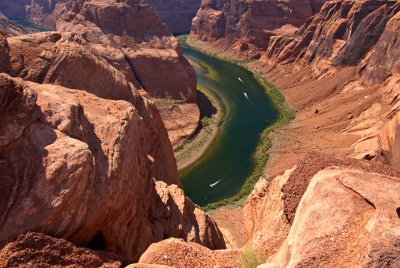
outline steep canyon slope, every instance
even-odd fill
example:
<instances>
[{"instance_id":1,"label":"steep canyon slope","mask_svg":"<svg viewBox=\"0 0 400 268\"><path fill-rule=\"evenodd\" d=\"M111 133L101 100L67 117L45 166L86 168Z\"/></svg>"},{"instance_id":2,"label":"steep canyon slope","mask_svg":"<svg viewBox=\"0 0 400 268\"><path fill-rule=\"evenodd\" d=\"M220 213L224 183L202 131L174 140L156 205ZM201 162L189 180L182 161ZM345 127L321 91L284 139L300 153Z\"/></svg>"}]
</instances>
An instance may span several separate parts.
<instances>
[{"instance_id":1,"label":"steep canyon slope","mask_svg":"<svg viewBox=\"0 0 400 268\"><path fill-rule=\"evenodd\" d=\"M0 241L2 245L26 231L33 231L68 240L74 244L113 252L128 262L135 261L151 243L170 237L177 237L202 244L211 248L225 248L224 240L215 222L185 196L178 176L176 164L169 139L156 106L138 92L142 89L131 83L125 74L108 62L101 53L106 49L97 49L78 34L71 33L47 32L13 37L7 40L2 34L0 40L0 86L1 90L0 161L2 192L0 203ZM166 57L172 52L160 46L156 52L168 55L154 59L160 68L170 68L171 64L180 64ZM151 15L147 5L138 4L136 16ZM29 250L29 242L17 247L11 246L17 250ZM146 68L147 57L139 63L139 68ZM39 236L32 239L40 245L43 239ZM141 34L151 39L153 32ZM18 253L6 251L5 255Z\"/></svg>"},{"instance_id":2,"label":"steep canyon slope","mask_svg":"<svg viewBox=\"0 0 400 268\"><path fill-rule=\"evenodd\" d=\"M9 18L14 19L25 20L30 22L39 24L44 25L50 29L54 29L56 21L60 16L65 5L66 0L2 0L0 3L0 10Z\"/></svg>"},{"instance_id":3,"label":"steep canyon slope","mask_svg":"<svg viewBox=\"0 0 400 268\"><path fill-rule=\"evenodd\" d=\"M305 22L320 9L322 5L326 0L301 0L289 1L267 0L258 1L252 0L231 0L227 1L217 0L203 0L201 7L193 21L190 37L204 41L214 43L219 47L234 51L237 56L245 58L259 58L263 50L268 48L271 37L277 34L291 35Z\"/></svg>"},{"instance_id":4,"label":"steep canyon slope","mask_svg":"<svg viewBox=\"0 0 400 268\"><path fill-rule=\"evenodd\" d=\"M269 11L296 4L300 1L287 1L269 6L255 16L254 6L273 1L203 1L202 6L193 22L192 32L188 40L189 44L220 57L241 60L249 68L264 75L283 92L288 103L296 112L296 119L286 127L271 135L273 144L263 179L257 184L253 193L245 203L242 213L247 235L247 246L264 255L265 267L395 267L400 264L398 222L400 211L400 203L392 189L399 192L399 102L399 63L400 3L396 1L342 1L330 0L299 24L288 15L273 20ZM226 210L222 210L215 215L219 226L231 230L235 236L236 222L222 221L219 214L230 217ZM317 152L339 155L334 158ZM257 28L256 18L264 26Z\"/></svg>"},{"instance_id":5,"label":"steep canyon slope","mask_svg":"<svg viewBox=\"0 0 400 268\"><path fill-rule=\"evenodd\" d=\"M225 208L223 215L215 214L216 222L188 199L181 188L168 136L155 105L143 96L151 97L160 107L175 107L176 101L193 103L192 77L177 43L157 16L140 0L97 0L85 1L70 0L56 28L63 32L39 33L8 38L0 36L0 161L2 192L0 203L0 244L7 244L0 252L0 266L25 264L28 259L39 265L52 260L71 265L117 267L132 261L140 262L129 267L197 267L239 267L248 264L249 253L263 267L400 267L399 221L400 215L399 102L400 4L396 1L342 1L204 0L193 25L188 43L223 57L237 58L249 68L264 75L281 89L297 116L292 123L272 135L273 144L264 174L240 210L234 219ZM114 254L78 248L67 242L36 233L21 234L27 231L36 231L94 249L110 251ZM234 249L212 250L224 248L226 244ZM177 76L170 80L172 71ZM243 232L246 237L237 238Z\"/></svg>"},{"instance_id":6,"label":"steep canyon slope","mask_svg":"<svg viewBox=\"0 0 400 268\"><path fill-rule=\"evenodd\" d=\"M126 1L104 0L100 1L90 0L85 1L67 0L66 9L62 16L57 22L57 30L63 32L74 32L82 35L85 41L89 42L109 63L124 73L127 79L146 96L154 100L160 111L173 145L192 135L196 128L199 120L199 111L196 101L196 78L193 68L183 56L180 46L176 38L172 36L167 27L159 16L152 10L148 4L141 0L133 1Z\"/></svg>"},{"instance_id":7,"label":"steep canyon slope","mask_svg":"<svg viewBox=\"0 0 400 268\"><path fill-rule=\"evenodd\" d=\"M194 24L189 43L204 49L208 46L210 52L224 57L231 56L241 59L253 58L246 66L263 74L282 91L291 107L297 112L297 118L293 123L275 136L267 175L273 177L283 172L288 166L293 165L309 150L321 150L326 152L343 154L360 158L381 159L383 155L391 155L383 150L379 140L381 127L397 114L398 69L398 21L400 4L396 1L332 1L325 3L319 12L307 19L300 28L292 22L288 24L297 28L291 33L274 30L264 48L245 45L246 50L240 49L243 44L248 44L251 28L237 37L227 34L222 37L210 39L201 35L226 28L217 24L210 30L201 26L199 31L196 26L203 16L212 20L217 10L222 17L237 18L243 21L245 17L240 10L232 15L232 11L226 12L227 4L218 9L210 7L206 0L193 23ZM232 39L241 46L225 47L225 39ZM244 3L241 1L233 1L235 6ZM288 1L285 5L297 3L299 1ZM252 57L254 53L258 55L256 60Z\"/></svg>"}]
</instances>

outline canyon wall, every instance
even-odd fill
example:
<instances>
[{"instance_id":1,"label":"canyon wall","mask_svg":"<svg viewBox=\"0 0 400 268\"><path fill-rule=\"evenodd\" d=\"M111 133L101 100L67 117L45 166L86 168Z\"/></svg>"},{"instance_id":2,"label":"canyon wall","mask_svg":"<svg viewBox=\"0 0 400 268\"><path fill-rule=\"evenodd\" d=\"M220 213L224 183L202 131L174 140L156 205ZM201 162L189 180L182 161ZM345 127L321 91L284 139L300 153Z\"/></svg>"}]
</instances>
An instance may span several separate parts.
<instances>
[{"instance_id":1,"label":"canyon wall","mask_svg":"<svg viewBox=\"0 0 400 268\"><path fill-rule=\"evenodd\" d=\"M291 107L298 113L295 122L299 127L286 130L275 136L280 147L272 147L266 176L273 177L283 172L289 165L293 165L311 149L343 154L354 157L388 161L381 154L391 155L384 152L379 140L381 127L398 112L398 56L399 50L397 42L400 5L399 1L339 1L331 0L312 8L317 13L308 12L308 18L304 17L303 25L296 24L295 20L288 21L293 14L282 16L278 24L264 23L265 28L262 32L267 32L267 24L274 32L263 42L264 46L248 46L248 36L255 19L268 21L272 18L268 11L286 5L298 3L298 1L270 4L275 8L264 9L261 13L262 20L256 16L249 16L256 11L247 9L251 1L231 1L223 4L215 1L204 1L197 17L193 22L194 26L188 42L193 45L224 57L233 57L243 60L252 60L246 64L252 70L263 74L282 91ZM205 30L207 21L213 21L216 17L223 18L224 23L209 24L209 29ZM235 22L243 32L234 31ZM289 25L293 31L281 31ZM221 35L210 37L214 32L221 32ZM231 46L225 45L233 42L237 45ZM257 1L259 5L267 1ZM281 156L288 161L280 161ZM258 37L263 39L261 32ZM303 138L309 136L313 139Z\"/></svg>"},{"instance_id":2,"label":"canyon wall","mask_svg":"<svg viewBox=\"0 0 400 268\"><path fill-rule=\"evenodd\" d=\"M56 21L60 16L65 4L66 0L2 0L0 3L0 10L9 18L29 21L35 23L43 25L51 29L55 28Z\"/></svg>"},{"instance_id":3,"label":"canyon wall","mask_svg":"<svg viewBox=\"0 0 400 268\"><path fill-rule=\"evenodd\" d=\"M254 9L248 9L249 1L224 1L205 1L193 22L193 28L188 43L202 50L224 58L235 58L251 70L262 74L280 89L287 101L288 106L296 112L296 119L287 126L271 134L272 144L263 177L245 203L243 209L245 230L247 234L247 243L242 252L250 247L261 255L265 264L259 267L395 267L399 265L399 234L395 227L400 216L400 202L391 190L400 191L399 178L399 82L399 26L400 3L396 1L328 1L301 23L280 24L289 17L284 15L265 38L268 29L264 29L253 38L249 38L252 31ZM265 20L273 19L266 11L261 13ZM325 152L333 157L318 152ZM253 40L264 40L258 43Z\"/></svg>"},{"instance_id":4,"label":"canyon wall","mask_svg":"<svg viewBox=\"0 0 400 268\"><path fill-rule=\"evenodd\" d=\"M168 26L170 31L173 33L186 33L190 32L192 21L196 14L201 4L201 0L146 0L153 8L162 18Z\"/></svg>"},{"instance_id":5,"label":"canyon wall","mask_svg":"<svg viewBox=\"0 0 400 268\"><path fill-rule=\"evenodd\" d=\"M150 244L169 237L177 237L215 249L225 247L225 242L215 222L184 195L179 178L171 144L159 113L153 102L144 97L142 82L147 82L152 89L162 86L163 67L173 71L178 68L177 74L183 76L181 83L195 83L189 76L193 70L184 60L175 38L168 34L166 28L160 23L148 28L138 25L139 35L131 28L130 37L122 34L108 37L124 40L133 48L137 48L136 43L142 45L141 50L128 55L135 59L135 72L139 73L145 69L141 82L130 80L125 71L104 55L122 52L105 41L104 46L98 47L88 36L65 32L49 32L18 36L7 39L0 35L0 84L1 92L0 157L1 183L4 187L0 202L0 244L2 245L29 230L64 239L77 245L113 252L124 264L136 261ZM101 7L115 15L114 4L127 9L132 17L154 18L156 23L161 21L144 3L137 1L121 2L105 1ZM13 249L18 252L26 248L11 245L10 251L0 253L7 255ZM48 241L39 235L33 239L39 245ZM104 26L108 24L107 13L97 23ZM99 28L95 25L86 30L96 32ZM166 88L173 84L171 80L166 80ZM129 60L120 59L125 67ZM105 32L96 36L105 39Z\"/></svg>"},{"instance_id":6,"label":"canyon wall","mask_svg":"<svg viewBox=\"0 0 400 268\"><path fill-rule=\"evenodd\" d=\"M194 38L209 42L217 42L219 46L232 49L240 56L250 58L260 58L260 52L268 48L271 37L277 34L291 35L308 19L320 9L325 0L308 1L310 0L292 1L262 0L263 1L243 0L231 0L227 1L215 0L203 0L201 7L193 21L192 28L190 36Z\"/></svg>"},{"instance_id":7,"label":"canyon wall","mask_svg":"<svg viewBox=\"0 0 400 268\"><path fill-rule=\"evenodd\" d=\"M63 32L74 32L82 35L85 41L89 42L106 60L116 68L124 73L127 79L147 97L152 99L160 110L171 140L174 145L192 135L196 128L199 120L199 111L196 101L196 77L193 68L184 57L177 39L170 34L167 27L146 2L141 0L131 1L117 1L113 0L101 1L84 1L68 0L66 4L66 10L57 23L57 30ZM153 79L156 74L157 79Z\"/></svg>"},{"instance_id":8,"label":"canyon wall","mask_svg":"<svg viewBox=\"0 0 400 268\"><path fill-rule=\"evenodd\" d=\"M22 26L12 22L2 13L0 11L0 31L1 31L8 36L12 36L24 34L28 33L28 30L22 27Z\"/></svg>"}]
</instances>

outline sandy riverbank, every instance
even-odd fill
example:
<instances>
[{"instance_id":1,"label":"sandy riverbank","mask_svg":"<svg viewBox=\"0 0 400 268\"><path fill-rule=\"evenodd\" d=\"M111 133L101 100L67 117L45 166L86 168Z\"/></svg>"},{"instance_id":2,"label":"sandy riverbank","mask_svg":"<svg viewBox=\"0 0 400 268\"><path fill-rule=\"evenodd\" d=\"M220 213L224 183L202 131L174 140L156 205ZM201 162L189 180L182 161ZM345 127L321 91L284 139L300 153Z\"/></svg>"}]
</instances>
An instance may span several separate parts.
<instances>
[{"instance_id":1,"label":"sandy riverbank","mask_svg":"<svg viewBox=\"0 0 400 268\"><path fill-rule=\"evenodd\" d=\"M200 110L200 122L198 128L191 138L175 146L174 151L179 170L183 169L187 167L200 159L215 140L219 132L219 129L222 124L225 112L225 108L222 100L219 96L209 89L201 85L198 85L198 103Z\"/></svg>"}]
</instances>

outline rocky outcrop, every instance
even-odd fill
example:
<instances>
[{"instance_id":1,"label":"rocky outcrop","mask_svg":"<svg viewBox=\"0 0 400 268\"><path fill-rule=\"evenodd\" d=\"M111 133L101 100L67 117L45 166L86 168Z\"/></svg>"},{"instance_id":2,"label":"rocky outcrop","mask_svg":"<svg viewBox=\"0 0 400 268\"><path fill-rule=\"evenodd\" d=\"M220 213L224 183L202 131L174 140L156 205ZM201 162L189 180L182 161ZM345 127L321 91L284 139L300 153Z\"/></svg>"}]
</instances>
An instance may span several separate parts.
<instances>
[{"instance_id":1,"label":"rocky outcrop","mask_svg":"<svg viewBox=\"0 0 400 268\"><path fill-rule=\"evenodd\" d=\"M149 130L146 136L150 144L157 144L158 149L150 155L156 154L161 157L160 161L164 163L159 168L159 177L170 183L180 184L177 173L175 161L167 135L162 124L153 123L159 120L159 116L154 106L147 103L142 99L133 85L126 80L123 74L111 66L88 44L77 34L67 33L48 32L8 38L11 67L8 73L36 83L55 84L65 87L84 90L101 98L115 100L124 100L130 102L138 108L140 116L144 119Z\"/></svg>"},{"instance_id":2,"label":"rocky outcrop","mask_svg":"<svg viewBox=\"0 0 400 268\"><path fill-rule=\"evenodd\" d=\"M277 252L285 239L290 229L290 224L284 213L285 205L282 190L283 185L285 185L293 170L288 170L284 175L276 177L270 185L265 179L259 180L255 186L253 191L246 200L243 207L243 216L245 220L246 237L247 245L257 250L261 255L270 256Z\"/></svg>"},{"instance_id":3,"label":"rocky outcrop","mask_svg":"<svg viewBox=\"0 0 400 268\"><path fill-rule=\"evenodd\" d=\"M16 240L9 243L0 250L0 267L25 267L29 266L34 267L69 266L78 267L99 268L97 267L119 268L123 266L116 256L108 253L79 248L64 240L54 238L38 233L30 232L19 236Z\"/></svg>"},{"instance_id":4,"label":"rocky outcrop","mask_svg":"<svg viewBox=\"0 0 400 268\"><path fill-rule=\"evenodd\" d=\"M0 32L0 72L4 72L8 70L10 61L9 53L9 49L10 49L6 38L3 34L3 33Z\"/></svg>"},{"instance_id":5,"label":"rocky outcrop","mask_svg":"<svg viewBox=\"0 0 400 268\"><path fill-rule=\"evenodd\" d=\"M6 120L2 122L1 137L2 180L2 184L6 185L1 202L1 230L0 242L26 231L39 231L53 236L65 238L75 244L86 245L92 241L99 247L117 252L129 258L137 258L151 241L151 229L146 223L149 206L153 191L143 189L154 189L152 178L156 177L157 167L152 165L151 157L155 157L144 142L145 134L145 125L134 106L124 101L113 101L100 99L83 91L70 90L58 86L42 85L15 80L3 75L1 86L5 91L3 115ZM131 200L127 205L126 200Z\"/></svg>"},{"instance_id":6,"label":"rocky outcrop","mask_svg":"<svg viewBox=\"0 0 400 268\"><path fill-rule=\"evenodd\" d=\"M155 226L153 233L154 241L159 241L167 237L176 237L184 238L186 241L195 242L212 249L220 249L225 248L224 238L213 220L206 214L188 198L184 194L183 190L176 185L168 185L164 182L158 181L155 186L159 199L158 197L153 205L152 214L152 221Z\"/></svg>"},{"instance_id":7,"label":"rocky outcrop","mask_svg":"<svg viewBox=\"0 0 400 268\"><path fill-rule=\"evenodd\" d=\"M396 255L400 251L396 241L400 238L395 226L399 216L397 212L400 200L390 191L398 191L400 186L400 171L382 164L346 158L317 154L308 154L295 168L276 178L269 185L263 180L259 181L254 190L244 204L244 214L247 221L248 245L268 259L270 263L264 267L348 267L352 265L369 267L373 265L387 265L394 268L399 260Z\"/></svg>"},{"instance_id":8,"label":"rocky outcrop","mask_svg":"<svg viewBox=\"0 0 400 268\"><path fill-rule=\"evenodd\" d=\"M183 55L177 39L170 34L167 27L156 13L143 0L127 1L106 0L102 1L84 1L68 0L66 6L66 10L62 17L57 23L57 30L64 32L73 32L81 34L109 63L124 73L128 80L134 84L136 88L143 89L146 95L156 101L164 119L172 121L182 116L189 106L191 112L197 116L187 117L185 123L172 125L168 129L171 141L174 144L191 135L196 128L199 118L199 112L196 102L196 77L193 69ZM158 79L153 79L155 74ZM141 20L135 20L138 16Z\"/></svg>"},{"instance_id":9,"label":"rocky outcrop","mask_svg":"<svg viewBox=\"0 0 400 268\"><path fill-rule=\"evenodd\" d=\"M400 168L400 131L399 133L400 127L400 113L397 113L395 117L394 117L387 123L383 127L380 132L379 140L380 146L384 160L389 164L397 168Z\"/></svg>"},{"instance_id":10,"label":"rocky outcrop","mask_svg":"<svg viewBox=\"0 0 400 268\"><path fill-rule=\"evenodd\" d=\"M190 32L192 21L200 7L201 1L202 0L146 0L153 8L162 18L168 26L170 31L173 33L186 33Z\"/></svg>"},{"instance_id":11,"label":"rocky outcrop","mask_svg":"<svg viewBox=\"0 0 400 268\"><path fill-rule=\"evenodd\" d=\"M151 245L141 257L139 261L140 264L146 264L165 265L171 267L181 268L192 267L241 267L240 256L240 252L236 250L228 250L212 251L200 245L193 243L187 243L183 240L171 238Z\"/></svg>"},{"instance_id":12,"label":"rocky outcrop","mask_svg":"<svg viewBox=\"0 0 400 268\"><path fill-rule=\"evenodd\" d=\"M370 50L375 46L386 27L386 23L398 12L400 8L399 4L393 1L330 1L324 5L320 12L318 13L295 34L289 37L280 36L274 37L274 41L267 51L266 55L266 59L273 59L273 62L286 63L291 63L303 60L307 63L313 63L314 68L323 69L332 66L357 66L367 55Z\"/></svg>"},{"instance_id":13,"label":"rocky outcrop","mask_svg":"<svg viewBox=\"0 0 400 268\"><path fill-rule=\"evenodd\" d=\"M278 266L291 267L347 267L351 266L378 267L395 267L400 264L398 243L399 235L397 230L399 197L394 193L400 189L400 178L388 177L383 175L361 171L333 168L320 171L314 176L302 198L296 212L295 218L286 241L272 262Z\"/></svg>"},{"instance_id":14,"label":"rocky outcrop","mask_svg":"<svg viewBox=\"0 0 400 268\"><path fill-rule=\"evenodd\" d=\"M6 16L10 18L24 20L38 24L42 24L51 29L54 29L57 20L60 16L64 7L66 0L2 0L0 4L0 9Z\"/></svg>"},{"instance_id":15,"label":"rocky outcrop","mask_svg":"<svg viewBox=\"0 0 400 268\"><path fill-rule=\"evenodd\" d=\"M218 45L222 46L226 45L226 48L232 49L232 43L236 43L233 48L240 56L251 57L260 58L260 51L266 50L272 37L279 33L284 34L291 34L316 12L320 9L324 0L308 1L288 1L266 0L260 1L232 0L228 1L212 0L202 0L202 6L193 21L191 33L191 37L210 42L218 41Z\"/></svg>"},{"instance_id":16,"label":"rocky outcrop","mask_svg":"<svg viewBox=\"0 0 400 268\"><path fill-rule=\"evenodd\" d=\"M225 247L222 235L213 221L185 198L180 187L157 183L157 192L155 179L179 184L175 163L169 163L167 153L172 155L172 148L167 152L162 144L162 123L154 106L133 92L136 102L100 98L83 90L69 89L61 86L28 82L1 74L0 85L2 89L0 143L1 182L3 186L0 204L1 217L0 222L0 244L26 231L38 231L49 235L66 239L76 244L114 252L132 261L136 260L150 243L174 235L215 248ZM174 207L180 208L181 216L173 214L178 212Z\"/></svg>"},{"instance_id":17,"label":"rocky outcrop","mask_svg":"<svg viewBox=\"0 0 400 268\"><path fill-rule=\"evenodd\" d=\"M400 35L399 31L400 23L400 8L398 4L396 11L397 12L390 20L387 24L383 33L380 38L380 39L372 51L362 71L361 77L361 81L368 84L379 84L385 82L389 77L400 73L400 63L399 59L400 51L400 41L399 39Z\"/></svg>"}]
</instances>

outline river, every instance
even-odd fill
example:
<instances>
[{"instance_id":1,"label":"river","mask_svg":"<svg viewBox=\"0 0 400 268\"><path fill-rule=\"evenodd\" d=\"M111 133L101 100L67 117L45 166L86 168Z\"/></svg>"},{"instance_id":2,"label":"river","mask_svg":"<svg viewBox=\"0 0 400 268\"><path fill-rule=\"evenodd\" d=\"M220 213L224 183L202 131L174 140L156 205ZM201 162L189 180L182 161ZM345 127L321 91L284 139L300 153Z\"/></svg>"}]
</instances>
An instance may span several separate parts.
<instances>
[{"instance_id":1,"label":"river","mask_svg":"<svg viewBox=\"0 0 400 268\"><path fill-rule=\"evenodd\" d=\"M199 84L219 95L226 109L224 119L218 135L215 140L200 159L179 172L187 195L197 204L203 206L209 203L219 201L238 192L246 179L251 173L254 166L253 155L259 141L260 133L279 118L279 114L269 97L265 93L264 88L260 85L251 72L237 65L214 58L190 48L183 47L184 55L193 62Z\"/></svg>"}]
</instances>

